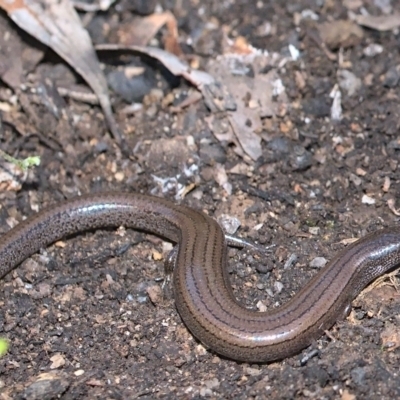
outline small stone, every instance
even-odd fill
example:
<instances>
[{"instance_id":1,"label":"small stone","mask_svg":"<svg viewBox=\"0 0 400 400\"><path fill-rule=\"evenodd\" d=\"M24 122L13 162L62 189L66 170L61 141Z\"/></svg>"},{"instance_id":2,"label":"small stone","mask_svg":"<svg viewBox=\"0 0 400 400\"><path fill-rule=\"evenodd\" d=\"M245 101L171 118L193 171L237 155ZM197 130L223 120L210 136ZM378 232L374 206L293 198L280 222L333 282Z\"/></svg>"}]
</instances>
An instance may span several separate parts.
<instances>
[{"instance_id":1,"label":"small stone","mask_svg":"<svg viewBox=\"0 0 400 400\"><path fill-rule=\"evenodd\" d=\"M313 235L319 235L320 229L319 227L309 227L309 233Z\"/></svg>"},{"instance_id":2,"label":"small stone","mask_svg":"<svg viewBox=\"0 0 400 400\"><path fill-rule=\"evenodd\" d=\"M218 221L222 227L223 229L227 234L231 235L235 234L237 230L241 225L241 223L239 219L235 217L227 215L228 214L222 214L218 219Z\"/></svg>"},{"instance_id":3,"label":"small stone","mask_svg":"<svg viewBox=\"0 0 400 400\"><path fill-rule=\"evenodd\" d=\"M368 57L373 57L383 52L383 46L382 46L378 44L371 44L365 48L363 52L364 55Z\"/></svg>"},{"instance_id":4,"label":"small stone","mask_svg":"<svg viewBox=\"0 0 400 400\"><path fill-rule=\"evenodd\" d=\"M274 284L274 286L276 293L278 293L279 294L282 290L284 286L283 285L281 282L276 281Z\"/></svg>"},{"instance_id":5,"label":"small stone","mask_svg":"<svg viewBox=\"0 0 400 400\"><path fill-rule=\"evenodd\" d=\"M362 199L362 203L364 204L371 205L375 204L376 200L371 197L367 195L363 195Z\"/></svg>"},{"instance_id":6,"label":"small stone","mask_svg":"<svg viewBox=\"0 0 400 400\"><path fill-rule=\"evenodd\" d=\"M259 369L248 367L245 371L248 375L253 376L259 376L261 372Z\"/></svg>"},{"instance_id":7,"label":"small stone","mask_svg":"<svg viewBox=\"0 0 400 400\"><path fill-rule=\"evenodd\" d=\"M160 303L162 300L162 290L160 286L156 285L152 285L147 288L147 293L152 303L156 305Z\"/></svg>"},{"instance_id":8,"label":"small stone","mask_svg":"<svg viewBox=\"0 0 400 400\"><path fill-rule=\"evenodd\" d=\"M356 76L355 74L350 71L346 70L341 70L338 72L339 86L342 90L345 90L350 97L354 95L358 92L362 85L361 79Z\"/></svg>"},{"instance_id":9,"label":"small stone","mask_svg":"<svg viewBox=\"0 0 400 400\"><path fill-rule=\"evenodd\" d=\"M75 377L76 376L80 376L83 375L85 371L81 369L74 372Z\"/></svg>"},{"instance_id":10,"label":"small stone","mask_svg":"<svg viewBox=\"0 0 400 400\"><path fill-rule=\"evenodd\" d=\"M400 74L398 66L392 66L386 73L383 82L383 86L391 88L393 88L397 86L400 78Z\"/></svg>"},{"instance_id":11,"label":"small stone","mask_svg":"<svg viewBox=\"0 0 400 400\"><path fill-rule=\"evenodd\" d=\"M316 257L309 264L311 268L321 268L326 265L327 261L327 259L323 257Z\"/></svg>"}]
</instances>

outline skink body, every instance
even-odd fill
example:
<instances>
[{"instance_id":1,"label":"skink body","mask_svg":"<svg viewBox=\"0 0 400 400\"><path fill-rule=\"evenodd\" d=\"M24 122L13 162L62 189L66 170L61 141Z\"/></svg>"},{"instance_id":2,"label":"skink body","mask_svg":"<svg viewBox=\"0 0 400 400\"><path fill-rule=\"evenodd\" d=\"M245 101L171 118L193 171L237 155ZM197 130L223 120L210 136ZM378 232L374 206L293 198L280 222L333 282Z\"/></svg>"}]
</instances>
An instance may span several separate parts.
<instances>
[{"instance_id":1,"label":"skink body","mask_svg":"<svg viewBox=\"0 0 400 400\"><path fill-rule=\"evenodd\" d=\"M377 277L400 263L400 227L387 228L366 236L348 247L317 273L313 279L288 302L279 308L268 312L260 312L249 310L238 303L233 294L226 271L227 246L224 235L217 222L202 212L155 197L132 193L104 193L84 196L69 200L42 211L13 228L0 239L0 277L4 276L25 259L42 248L64 237L91 229L123 226L154 233L179 244L173 279L176 307L184 322L192 333L206 346L218 353L232 359L250 362L265 362L284 358L295 354L315 340L339 318L345 315L354 297L369 283Z\"/></svg>"}]
</instances>

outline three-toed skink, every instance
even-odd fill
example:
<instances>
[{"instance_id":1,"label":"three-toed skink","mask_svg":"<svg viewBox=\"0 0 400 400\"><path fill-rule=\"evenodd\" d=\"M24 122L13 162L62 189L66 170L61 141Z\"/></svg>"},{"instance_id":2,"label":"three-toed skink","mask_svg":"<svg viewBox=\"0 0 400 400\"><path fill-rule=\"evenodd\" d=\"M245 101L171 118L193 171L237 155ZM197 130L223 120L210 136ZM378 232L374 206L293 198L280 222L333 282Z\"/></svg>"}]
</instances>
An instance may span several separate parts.
<instances>
[{"instance_id":1,"label":"three-toed skink","mask_svg":"<svg viewBox=\"0 0 400 400\"><path fill-rule=\"evenodd\" d=\"M372 280L400 263L400 227L387 228L368 235L349 246L315 275L313 279L288 302L282 306L269 312L258 312L245 308L235 299L229 281L226 268L227 256L227 247L224 233L216 221L202 212L159 198L140 194L115 192L87 195L63 202L40 212L21 223L0 238L0 277L5 275L25 259L42 248L68 235L91 229L123 226L153 233L179 244L179 249L177 253L173 279L176 307L184 322L192 333L207 347L224 356L237 360L252 362L266 362L294 355L320 336L348 311L352 300Z\"/></svg>"}]
</instances>

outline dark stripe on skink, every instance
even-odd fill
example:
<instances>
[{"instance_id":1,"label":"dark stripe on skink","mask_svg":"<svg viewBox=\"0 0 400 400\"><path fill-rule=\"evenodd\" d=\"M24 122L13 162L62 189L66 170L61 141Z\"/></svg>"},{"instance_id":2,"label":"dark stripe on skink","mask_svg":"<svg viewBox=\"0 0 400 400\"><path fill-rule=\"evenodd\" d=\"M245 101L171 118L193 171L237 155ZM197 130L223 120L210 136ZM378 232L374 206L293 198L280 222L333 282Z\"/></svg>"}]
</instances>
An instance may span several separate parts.
<instances>
[{"instance_id":1,"label":"dark stripe on skink","mask_svg":"<svg viewBox=\"0 0 400 400\"><path fill-rule=\"evenodd\" d=\"M181 317L192 333L208 347L221 354L237 360L253 362L265 362L293 355L316 339L342 316L345 309L362 288L378 276L400 263L400 227L387 228L368 235L350 246L338 255L326 266L295 296L286 304L270 312L256 312L242 307L234 298L225 272L226 248L223 234L218 224L204 213L182 206L178 206L164 199L132 193L105 193L90 195L67 201L34 215L11 230L0 239L0 276L4 276L22 261L43 247L63 237L89 229L124 226L148 231L180 243L174 275L175 302Z\"/></svg>"}]
</instances>

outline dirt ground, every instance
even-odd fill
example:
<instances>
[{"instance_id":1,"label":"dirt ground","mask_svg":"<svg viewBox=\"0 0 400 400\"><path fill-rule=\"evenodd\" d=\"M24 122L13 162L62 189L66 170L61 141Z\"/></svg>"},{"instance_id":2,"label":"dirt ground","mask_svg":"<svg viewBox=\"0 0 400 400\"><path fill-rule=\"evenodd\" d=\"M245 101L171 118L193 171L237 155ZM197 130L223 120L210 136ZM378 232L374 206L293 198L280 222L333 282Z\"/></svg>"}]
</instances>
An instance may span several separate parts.
<instances>
[{"instance_id":1,"label":"dirt ground","mask_svg":"<svg viewBox=\"0 0 400 400\"><path fill-rule=\"evenodd\" d=\"M12 90L6 84L0 85L1 149L17 158L40 155L42 164L16 180L23 184L16 189L1 181L1 233L48 205L85 193L109 190L133 191L158 195L203 210L216 218L226 215L240 219L241 226L236 234L262 246L274 245L266 259L249 251L229 250L229 273L236 297L248 307L274 307L287 301L317 272L319 257L329 260L353 238L399 222L400 167L399 54L400 36L398 28L383 31L359 26L349 18L366 10L371 14L384 15L391 3L368 0L338 1L227 1L161 1L162 9L171 11L178 21L178 36L184 59L209 72L209 63L225 52L228 38L238 47L266 50L286 60L254 73L249 63L246 75L253 80L273 72L279 76L286 97L270 115L263 116L257 134L261 141L261 155L255 160L230 140L221 139L215 121L220 121L222 133L226 111L213 112L202 98L180 106L196 90L184 79L174 78L157 64L130 54L110 55L102 59L109 83L113 72L129 65L146 71L134 80L132 92L144 87L142 96L126 98L117 83L111 95L116 119L126 140L122 150L109 133L100 107L67 97L62 98L59 116L37 98L37 92ZM30 258L0 281L0 336L10 339L9 353L0 359L0 399L34 399L177 399L400 399L400 300L397 277L388 278L359 295L348 318L338 323L311 346L296 356L275 363L253 364L235 362L208 351L189 333L176 311L173 298L162 296L163 260L169 246L156 236L122 229L89 232L58 242ZM50 50L29 73L30 88L67 76L66 85L83 84L83 80ZM132 23L134 15L123 2L108 11L94 15L88 29L95 43L114 41L112 26ZM335 119L332 93L340 91L341 115ZM10 23L9 35L27 38ZM136 112L125 112L129 103L143 104ZM399 4L393 1L390 13L400 12ZM251 105L251 89L242 96ZM244 129L252 124L251 118L243 124ZM293 49L299 50L299 57L292 57Z\"/></svg>"}]
</instances>

